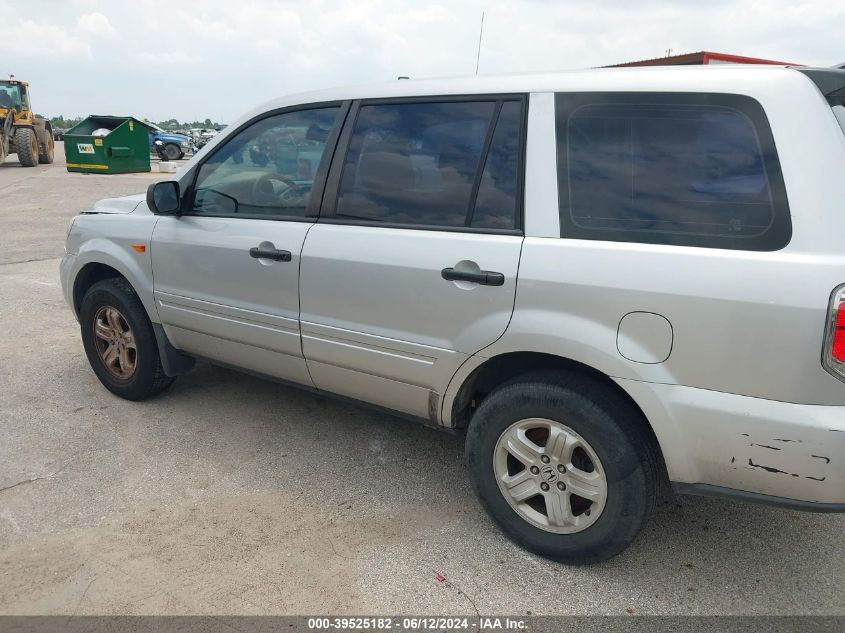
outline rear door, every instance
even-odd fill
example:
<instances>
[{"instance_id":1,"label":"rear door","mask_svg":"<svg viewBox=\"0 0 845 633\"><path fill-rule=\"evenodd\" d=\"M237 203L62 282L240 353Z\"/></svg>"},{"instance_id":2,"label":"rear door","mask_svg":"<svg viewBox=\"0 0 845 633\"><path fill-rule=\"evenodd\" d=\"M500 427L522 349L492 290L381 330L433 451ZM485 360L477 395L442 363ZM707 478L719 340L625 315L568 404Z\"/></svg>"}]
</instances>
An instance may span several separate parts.
<instances>
[{"instance_id":1,"label":"rear door","mask_svg":"<svg viewBox=\"0 0 845 633\"><path fill-rule=\"evenodd\" d=\"M303 250L300 279L303 350L316 387L437 421L441 395L456 369L467 357L495 341L505 330L512 314L522 238L522 169L526 102L522 96L365 101L354 105L333 163L319 223L311 229Z\"/></svg>"},{"instance_id":2,"label":"rear door","mask_svg":"<svg viewBox=\"0 0 845 633\"><path fill-rule=\"evenodd\" d=\"M198 170L193 195L182 215L159 217L152 239L155 302L163 325L173 345L199 356L300 383L311 384L301 350L299 323L299 258L305 236L315 220L332 151L342 123L344 107L337 103L283 111L266 117L236 133L206 158Z\"/></svg>"}]
</instances>

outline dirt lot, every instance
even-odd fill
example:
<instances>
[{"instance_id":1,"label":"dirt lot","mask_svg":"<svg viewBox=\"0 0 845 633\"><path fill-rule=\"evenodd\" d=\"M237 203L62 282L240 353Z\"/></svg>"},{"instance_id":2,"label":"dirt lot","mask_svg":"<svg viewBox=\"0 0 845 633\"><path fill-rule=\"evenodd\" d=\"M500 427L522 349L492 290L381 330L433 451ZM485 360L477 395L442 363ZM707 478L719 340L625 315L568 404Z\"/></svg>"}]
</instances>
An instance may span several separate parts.
<instances>
[{"instance_id":1,"label":"dirt lot","mask_svg":"<svg viewBox=\"0 0 845 633\"><path fill-rule=\"evenodd\" d=\"M56 268L70 217L100 198L142 191L158 174L119 176L67 174L62 163L25 170L10 161L0 166L0 567L0 614L238 614L369 613L624 614L845 614L845 516L808 514L692 497L660 509L633 548L611 562L591 568L569 568L529 555L508 542L487 519L472 493L463 467L461 438L204 364L178 381L168 393L144 404L118 400L98 384L84 357L75 320L61 297Z\"/></svg>"}]
</instances>

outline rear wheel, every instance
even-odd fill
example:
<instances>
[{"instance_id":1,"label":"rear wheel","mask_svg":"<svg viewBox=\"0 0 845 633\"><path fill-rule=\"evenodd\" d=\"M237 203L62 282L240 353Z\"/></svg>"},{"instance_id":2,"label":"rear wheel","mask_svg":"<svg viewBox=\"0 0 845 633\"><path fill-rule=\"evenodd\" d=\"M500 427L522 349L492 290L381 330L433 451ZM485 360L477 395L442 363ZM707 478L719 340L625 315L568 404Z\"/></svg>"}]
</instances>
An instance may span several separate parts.
<instances>
[{"instance_id":1,"label":"rear wheel","mask_svg":"<svg viewBox=\"0 0 845 633\"><path fill-rule=\"evenodd\" d=\"M622 552L636 537L655 505L658 461L655 445L638 411L610 386L579 374L546 372L527 376L502 387L484 399L469 424L466 447L467 462L477 490L489 513L511 539L532 552L569 564L590 564L604 561Z\"/></svg>"},{"instance_id":2,"label":"rear wheel","mask_svg":"<svg viewBox=\"0 0 845 633\"><path fill-rule=\"evenodd\" d=\"M30 128L17 128L15 135L15 143L19 161L22 166L27 167L33 167L38 165L39 148L37 138L34 130Z\"/></svg>"},{"instance_id":3,"label":"rear wheel","mask_svg":"<svg viewBox=\"0 0 845 633\"><path fill-rule=\"evenodd\" d=\"M45 132L41 143L39 143L38 160L39 164L52 164L54 160L54 140L51 132Z\"/></svg>"},{"instance_id":4,"label":"rear wheel","mask_svg":"<svg viewBox=\"0 0 845 633\"><path fill-rule=\"evenodd\" d=\"M80 319L82 340L90 365L103 385L118 396L131 400L142 400L166 390L175 379L166 375L163 370L153 329L142 303L128 282L120 278L99 281L85 293L80 310Z\"/></svg>"}]
</instances>

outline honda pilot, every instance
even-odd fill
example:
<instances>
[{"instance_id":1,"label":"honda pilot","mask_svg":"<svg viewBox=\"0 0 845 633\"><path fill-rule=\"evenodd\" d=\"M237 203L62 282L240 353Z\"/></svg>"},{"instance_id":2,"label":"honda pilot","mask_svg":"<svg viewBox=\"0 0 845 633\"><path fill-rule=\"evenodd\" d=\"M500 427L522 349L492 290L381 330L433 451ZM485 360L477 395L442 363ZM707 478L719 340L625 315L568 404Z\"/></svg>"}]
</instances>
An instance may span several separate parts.
<instances>
[{"instance_id":1,"label":"honda pilot","mask_svg":"<svg viewBox=\"0 0 845 633\"><path fill-rule=\"evenodd\" d=\"M102 201L73 220L60 269L65 296L79 321L82 341L93 371L107 389L130 401L154 397L201 359L321 393L351 399L465 435L467 468L488 514L516 544L568 564L592 564L618 554L636 538L663 490L740 499L817 512L845 512L845 71L738 66L618 69L549 74L399 82L281 97L246 114L216 137L170 180L154 183L145 194Z\"/></svg>"}]
</instances>

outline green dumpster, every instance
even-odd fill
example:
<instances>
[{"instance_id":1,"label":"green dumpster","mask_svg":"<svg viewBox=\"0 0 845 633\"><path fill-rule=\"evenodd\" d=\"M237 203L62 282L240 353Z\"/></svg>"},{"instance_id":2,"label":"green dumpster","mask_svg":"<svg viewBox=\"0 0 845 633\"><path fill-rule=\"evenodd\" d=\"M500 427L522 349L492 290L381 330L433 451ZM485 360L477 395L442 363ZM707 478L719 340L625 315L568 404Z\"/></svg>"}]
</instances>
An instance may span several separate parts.
<instances>
[{"instance_id":1,"label":"green dumpster","mask_svg":"<svg viewBox=\"0 0 845 633\"><path fill-rule=\"evenodd\" d=\"M135 118L98 115L91 115L65 133L64 141L67 167L69 172L104 173L150 172L149 131L144 124Z\"/></svg>"}]
</instances>

